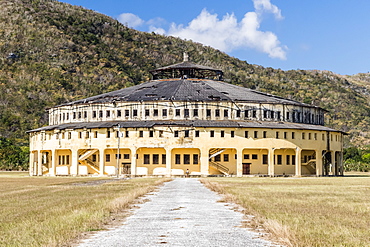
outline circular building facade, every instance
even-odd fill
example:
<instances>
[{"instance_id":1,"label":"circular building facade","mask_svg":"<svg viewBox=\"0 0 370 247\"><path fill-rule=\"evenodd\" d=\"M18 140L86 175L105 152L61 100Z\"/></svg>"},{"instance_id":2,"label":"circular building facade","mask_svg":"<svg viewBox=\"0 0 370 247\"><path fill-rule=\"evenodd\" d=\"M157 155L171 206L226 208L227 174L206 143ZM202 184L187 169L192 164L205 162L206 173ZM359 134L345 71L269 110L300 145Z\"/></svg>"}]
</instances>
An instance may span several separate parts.
<instances>
[{"instance_id":1,"label":"circular building facade","mask_svg":"<svg viewBox=\"0 0 370 247\"><path fill-rule=\"evenodd\" d=\"M333 175L342 175L342 150L344 133L324 126L325 109L222 82L223 71L186 62L152 70L153 80L131 87L59 105L49 109L49 126L29 131L30 137L30 175L117 175L148 176L152 175L173 176L190 174L195 176L226 175L242 176L247 175L273 176L288 175L314 175L318 176Z\"/></svg>"}]
</instances>

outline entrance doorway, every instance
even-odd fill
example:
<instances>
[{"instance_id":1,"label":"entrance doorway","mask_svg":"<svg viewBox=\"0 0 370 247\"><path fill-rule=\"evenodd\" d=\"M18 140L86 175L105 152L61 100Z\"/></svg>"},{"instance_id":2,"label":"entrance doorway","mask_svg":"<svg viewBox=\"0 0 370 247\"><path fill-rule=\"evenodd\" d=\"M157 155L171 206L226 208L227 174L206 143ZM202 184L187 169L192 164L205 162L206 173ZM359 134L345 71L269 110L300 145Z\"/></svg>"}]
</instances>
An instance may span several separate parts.
<instances>
[{"instance_id":1,"label":"entrance doorway","mask_svg":"<svg viewBox=\"0 0 370 247\"><path fill-rule=\"evenodd\" d=\"M243 173L241 174L245 175L249 175L250 173L250 167L251 163L243 163Z\"/></svg>"}]
</instances>

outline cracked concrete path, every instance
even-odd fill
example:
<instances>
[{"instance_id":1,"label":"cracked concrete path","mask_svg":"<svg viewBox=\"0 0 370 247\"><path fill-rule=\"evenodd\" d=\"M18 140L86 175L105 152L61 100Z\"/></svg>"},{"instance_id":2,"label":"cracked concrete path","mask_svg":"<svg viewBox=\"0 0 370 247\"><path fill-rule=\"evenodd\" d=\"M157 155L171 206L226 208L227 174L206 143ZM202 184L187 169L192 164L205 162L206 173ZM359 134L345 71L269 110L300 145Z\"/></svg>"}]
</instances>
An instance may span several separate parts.
<instances>
[{"instance_id":1,"label":"cracked concrete path","mask_svg":"<svg viewBox=\"0 0 370 247\"><path fill-rule=\"evenodd\" d=\"M177 178L161 187L158 191L146 196L147 202L140 204L138 209L124 221L123 225L110 230L99 232L90 238L85 240L79 245L80 247L105 246L214 246L277 246L266 240L259 238L259 234L241 227L243 219L243 214L232 209L229 204L217 202L221 197L208 189L196 179L190 178Z\"/></svg>"}]
</instances>

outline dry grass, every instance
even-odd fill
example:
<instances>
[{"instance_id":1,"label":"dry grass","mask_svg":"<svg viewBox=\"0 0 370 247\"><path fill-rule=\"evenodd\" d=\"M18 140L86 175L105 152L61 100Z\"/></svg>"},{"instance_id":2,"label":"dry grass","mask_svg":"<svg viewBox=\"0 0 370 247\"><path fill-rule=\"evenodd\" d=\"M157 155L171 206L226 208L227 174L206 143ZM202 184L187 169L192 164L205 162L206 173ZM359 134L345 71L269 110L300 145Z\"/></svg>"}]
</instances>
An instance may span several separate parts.
<instances>
[{"instance_id":1,"label":"dry grass","mask_svg":"<svg viewBox=\"0 0 370 247\"><path fill-rule=\"evenodd\" d=\"M369 174L350 174L350 177L324 178L214 178L204 179L205 183L213 189L227 195L226 200L235 202L246 208L246 213L256 216L250 224L257 226L261 225L281 242L289 246L370 246L370 179Z\"/></svg>"},{"instance_id":2,"label":"dry grass","mask_svg":"<svg viewBox=\"0 0 370 247\"><path fill-rule=\"evenodd\" d=\"M7 175L1 171L0 186L0 246L65 246L84 232L102 229L109 220L112 214L128 209L130 204L137 198L153 190L156 186L167 179L149 179L113 180L106 183L100 183L98 178L59 178L14 176L14 173Z\"/></svg>"}]
</instances>

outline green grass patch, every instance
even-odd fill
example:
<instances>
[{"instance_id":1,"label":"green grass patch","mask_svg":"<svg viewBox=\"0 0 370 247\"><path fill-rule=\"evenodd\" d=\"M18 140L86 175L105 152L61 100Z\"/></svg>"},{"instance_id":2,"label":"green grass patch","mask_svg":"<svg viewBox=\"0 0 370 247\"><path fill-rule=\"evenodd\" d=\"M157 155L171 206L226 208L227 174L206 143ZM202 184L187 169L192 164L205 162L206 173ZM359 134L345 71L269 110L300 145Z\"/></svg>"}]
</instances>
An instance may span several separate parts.
<instances>
[{"instance_id":1,"label":"green grass patch","mask_svg":"<svg viewBox=\"0 0 370 247\"><path fill-rule=\"evenodd\" d=\"M368 174L349 174L349 177L309 178L210 178L204 180L207 185L215 190L228 195L225 196L246 208L246 213L256 215L255 225L261 224L279 240L290 246L369 246L370 240L370 179Z\"/></svg>"},{"instance_id":2,"label":"green grass patch","mask_svg":"<svg viewBox=\"0 0 370 247\"><path fill-rule=\"evenodd\" d=\"M111 215L127 209L134 200L152 190L166 179L144 178L125 180L114 180L104 183L98 183L101 178L43 177L20 177L10 173L6 176L0 172L0 246L61 246L79 237L84 232L104 229L104 224L108 222Z\"/></svg>"}]
</instances>

